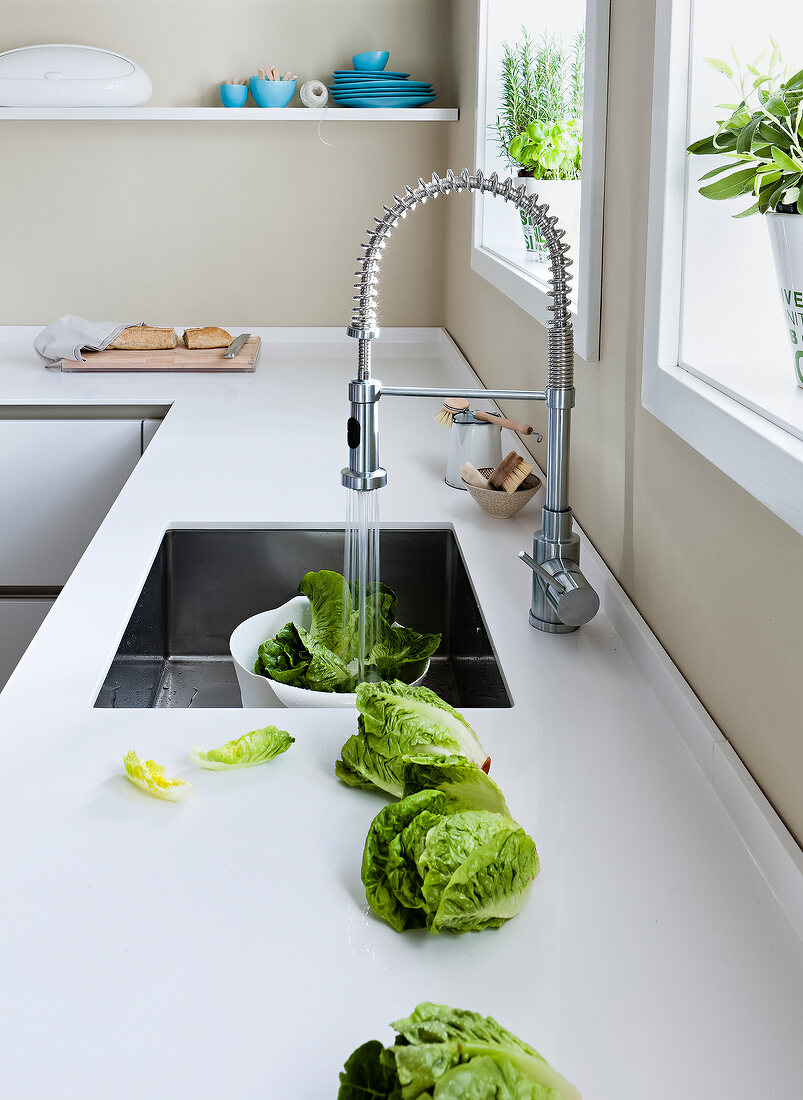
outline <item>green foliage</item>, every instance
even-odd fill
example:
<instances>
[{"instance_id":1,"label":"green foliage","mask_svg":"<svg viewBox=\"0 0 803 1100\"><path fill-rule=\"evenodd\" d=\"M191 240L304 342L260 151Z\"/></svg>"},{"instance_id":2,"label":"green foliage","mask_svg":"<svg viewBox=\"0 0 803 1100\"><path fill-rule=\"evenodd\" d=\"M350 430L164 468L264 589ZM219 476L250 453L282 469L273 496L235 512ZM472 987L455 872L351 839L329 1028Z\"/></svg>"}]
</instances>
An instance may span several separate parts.
<instances>
[{"instance_id":1,"label":"green foliage","mask_svg":"<svg viewBox=\"0 0 803 1100\"><path fill-rule=\"evenodd\" d=\"M357 682L358 620L349 586L342 575L331 570L305 574L298 590L310 600L312 618L309 632L291 622L259 647L254 673L287 684L313 690L341 693L354 692ZM375 639L366 660L367 673L373 677L413 681L423 674L427 660L440 644L441 634L421 634L395 622L397 599L393 591L381 583L367 592L366 615L371 619L366 628L366 637Z\"/></svg>"},{"instance_id":2,"label":"green foliage","mask_svg":"<svg viewBox=\"0 0 803 1100\"><path fill-rule=\"evenodd\" d=\"M537 43L523 27L522 38L514 44L505 43L503 49L500 91L500 109L495 128L501 152L513 167L519 167L541 179L573 179L579 177L581 165L585 32L581 31L569 47L560 36L543 34Z\"/></svg>"},{"instance_id":3,"label":"green foliage","mask_svg":"<svg viewBox=\"0 0 803 1100\"><path fill-rule=\"evenodd\" d=\"M377 1039L364 1044L349 1057L340 1076L339 1100L453 1100L580 1100L580 1092L557 1072L534 1048L500 1025L493 1018L448 1006L424 1002L408 1018L397 1021L392 1025L398 1034L394 1045L385 1049Z\"/></svg>"},{"instance_id":4,"label":"green foliage","mask_svg":"<svg viewBox=\"0 0 803 1100\"><path fill-rule=\"evenodd\" d=\"M582 154L582 128L574 118L548 126L539 122L530 124L523 133L514 138L509 147L510 156L523 168L531 170L535 179L576 179L580 177Z\"/></svg>"},{"instance_id":5,"label":"green foliage","mask_svg":"<svg viewBox=\"0 0 803 1100\"><path fill-rule=\"evenodd\" d=\"M692 155L723 155L727 162L704 174L699 181L714 180L699 189L703 196L717 201L750 194L755 201L735 218L787 207L789 212L803 213L803 69L791 75L785 66L778 44L771 38L771 51L763 72L759 67L766 56L766 50L750 64L743 65L734 53L735 71L727 61L714 58L704 58L709 65L730 80L739 95L739 102L718 105L730 113L718 121L715 133L693 143L687 150Z\"/></svg>"},{"instance_id":6,"label":"green foliage","mask_svg":"<svg viewBox=\"0 0 803 1100\"><path fill-rule=\"evenodd\" d=\"M444 789L421 789L384 808L373 821L366 840L362 866L362 879L370 907L397 931L426 926L432 933L477 931L498 927L522 910L528 890L540 867L534 842L507 812L486 810L488 792L480 786L465 785L459 795L445 783Z\"/></svg>"},{"instance_id":7,"label":"green foliage","mask_svg":"<svg viewBox=\"0 0 803 1100\"><path fill-rule=\"evenodd\" d=\"M392 682L364 683L357 688L358 730L343 746L340 759L335 766L336 775L350 786L375 787L399 798L402 794L405 781L404 764L410 758L421 759L428 754L454 754L476 766L489 767L490 761L475 732L460 713L427 688L411 686L397 680Z\"/></svg>"}]
</instances>

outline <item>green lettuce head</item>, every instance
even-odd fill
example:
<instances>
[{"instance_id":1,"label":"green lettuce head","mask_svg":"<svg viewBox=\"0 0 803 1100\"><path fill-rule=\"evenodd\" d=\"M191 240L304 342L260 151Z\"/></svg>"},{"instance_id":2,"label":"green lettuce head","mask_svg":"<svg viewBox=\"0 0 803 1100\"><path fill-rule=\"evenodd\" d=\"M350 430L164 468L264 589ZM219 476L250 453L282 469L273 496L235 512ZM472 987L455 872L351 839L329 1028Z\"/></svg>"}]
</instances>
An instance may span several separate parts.
<instances>
[{"instance_id":1,"label":"green lettuce head","mask_svg":"<svg viewBox=\"0 0 803 1100\"><path fill-rule=\"evenodd\" d=\"M397 1021L392 1025L398 1034L394 1045L386 1048L377 1040L367 1042L352 1053L341 1072L338 1100L453 1100L581 1100L581 1093L556 1071L534 1048L500 1025L493 1018L444 1005L423 1002L408 1018Z\"/></svg>"},{"instance_id":2,"label":"green lettuce head","mask_svg":"<svg viewBox=\"0 0 803 1100\"><path fill-rule=\"evenodd\" d=\"M430 753L441 757L445 754L457 755L487 771L490 766L490 758L482 747L475 732L462 715L428 688L410 686L396 679L392 682L364 683L357 687L358 731L343 746L340 759L335 766L337 776L348 785L380 789L396 797L401 797L404 785L403 772L405 760L412 757L420 758Z\"/></svg>"},{"instance_id":3,"label":"green lettuce head","mask_svg":"<svg viewBox=\"0 0 803 1100\"><path fill-rule=\"evenodd\" d=\"M426 926L433 933L448 931L459 933L498 927L523 909L529 887L541 868L534 842L508 813L475 808L444 790L423 789L385 807L372 822L365 844L361 874L370 908L397 931Z\"/></svg>"}]
</instances>

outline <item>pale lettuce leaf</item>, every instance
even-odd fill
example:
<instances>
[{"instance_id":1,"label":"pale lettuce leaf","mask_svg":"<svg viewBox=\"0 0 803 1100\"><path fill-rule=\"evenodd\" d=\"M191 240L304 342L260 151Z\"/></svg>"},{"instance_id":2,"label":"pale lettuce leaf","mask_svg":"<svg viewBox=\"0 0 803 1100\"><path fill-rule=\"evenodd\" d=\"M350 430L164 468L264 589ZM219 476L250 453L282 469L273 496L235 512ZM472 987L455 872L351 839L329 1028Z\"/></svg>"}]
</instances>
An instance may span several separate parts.
<instances>
[{"instance_id":1,"label":"pale lettuce leaf","mask_svg":"<svg viewBox=\"0 0 803 1100\"><path fill-rule=\"evenodd\" d=\"M165 767L152 760L142 761L134 750L130 750L123 758L126 773L131 782L145 792L160 799L177 802L182 800L194 792L192 785L182 779L167 776Z\"/></svg>"},{"instance_id":2,"label":"pale lettuce leaf","mask_svg":"<svg viewBox=\"0 0 803 1100\"><path fill-rule=\"evenodd\" d=\"M296 740L287 733L272 725L264 728L255 730L227 742L222 746L208 750L194 749L188 754L191 760L202 768L213 770L226 770L253 767L264 763L287 751Z\"/></svg>"}]
</instances>

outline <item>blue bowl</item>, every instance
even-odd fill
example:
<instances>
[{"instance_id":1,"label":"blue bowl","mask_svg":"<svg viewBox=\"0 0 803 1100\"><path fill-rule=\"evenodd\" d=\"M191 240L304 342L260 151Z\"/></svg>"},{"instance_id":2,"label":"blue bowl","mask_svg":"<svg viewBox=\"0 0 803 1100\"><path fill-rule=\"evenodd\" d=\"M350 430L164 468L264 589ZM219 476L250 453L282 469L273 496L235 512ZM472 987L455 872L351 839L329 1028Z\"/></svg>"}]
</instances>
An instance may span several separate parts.
<instances>
[{"instance_id":1,"label":"blue bowl","mask_svg":"<svg viewBox=\"0 0 803 1100\"><path fill-rule=\"evenodd\" d=\"M219 94L222 105L228 108L236 108L243 107L246 102L248 94L248 85L228 84L224 83L219 86Z\"/></svg>"},{"instance_id":2,"label":"blue bowl","mask_svg":"<svg viewBox=\"0 0 803 1100\"><path fill-rule=\"evenodd\" d=\"M267 108L282 108L287 106L295 93L297 84L297 80L280 80L276 81L264 80L256 76L252 76L249 81L251 94L258 107Z\"/></svg>"},{"instance_id":3,"label":"blue bowl","mask_svg":"<svg viewBox=\"0 0 803 1100\"><path fill-rule=\"evenodd\" d=\"M354 69L358 71L380 71L384 69L389 59L389 51L369 51L354 55L352 59Z\"/></svg>"}]
</instances>

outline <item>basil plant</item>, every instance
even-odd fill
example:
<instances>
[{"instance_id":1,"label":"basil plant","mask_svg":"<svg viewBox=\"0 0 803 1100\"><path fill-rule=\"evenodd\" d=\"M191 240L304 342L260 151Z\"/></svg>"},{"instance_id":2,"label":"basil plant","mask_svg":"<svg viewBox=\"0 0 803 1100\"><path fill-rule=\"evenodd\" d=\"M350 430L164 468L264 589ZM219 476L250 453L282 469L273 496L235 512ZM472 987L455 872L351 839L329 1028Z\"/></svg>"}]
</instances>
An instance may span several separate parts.
<instances>
[{"instance_id":1,"label":"basil plant","mask_svg":"<svg viewBox=\"0 0 803 1100\"><path fill-rule=\"evenodd\" d=\"M528 174L539 180L571 180L580 178L582 157L582 126L577 119L569 118L554 123L534 122L527 126L525 130L511 141L508 150L510 157Z\"/></svg>"}]
</instances>

